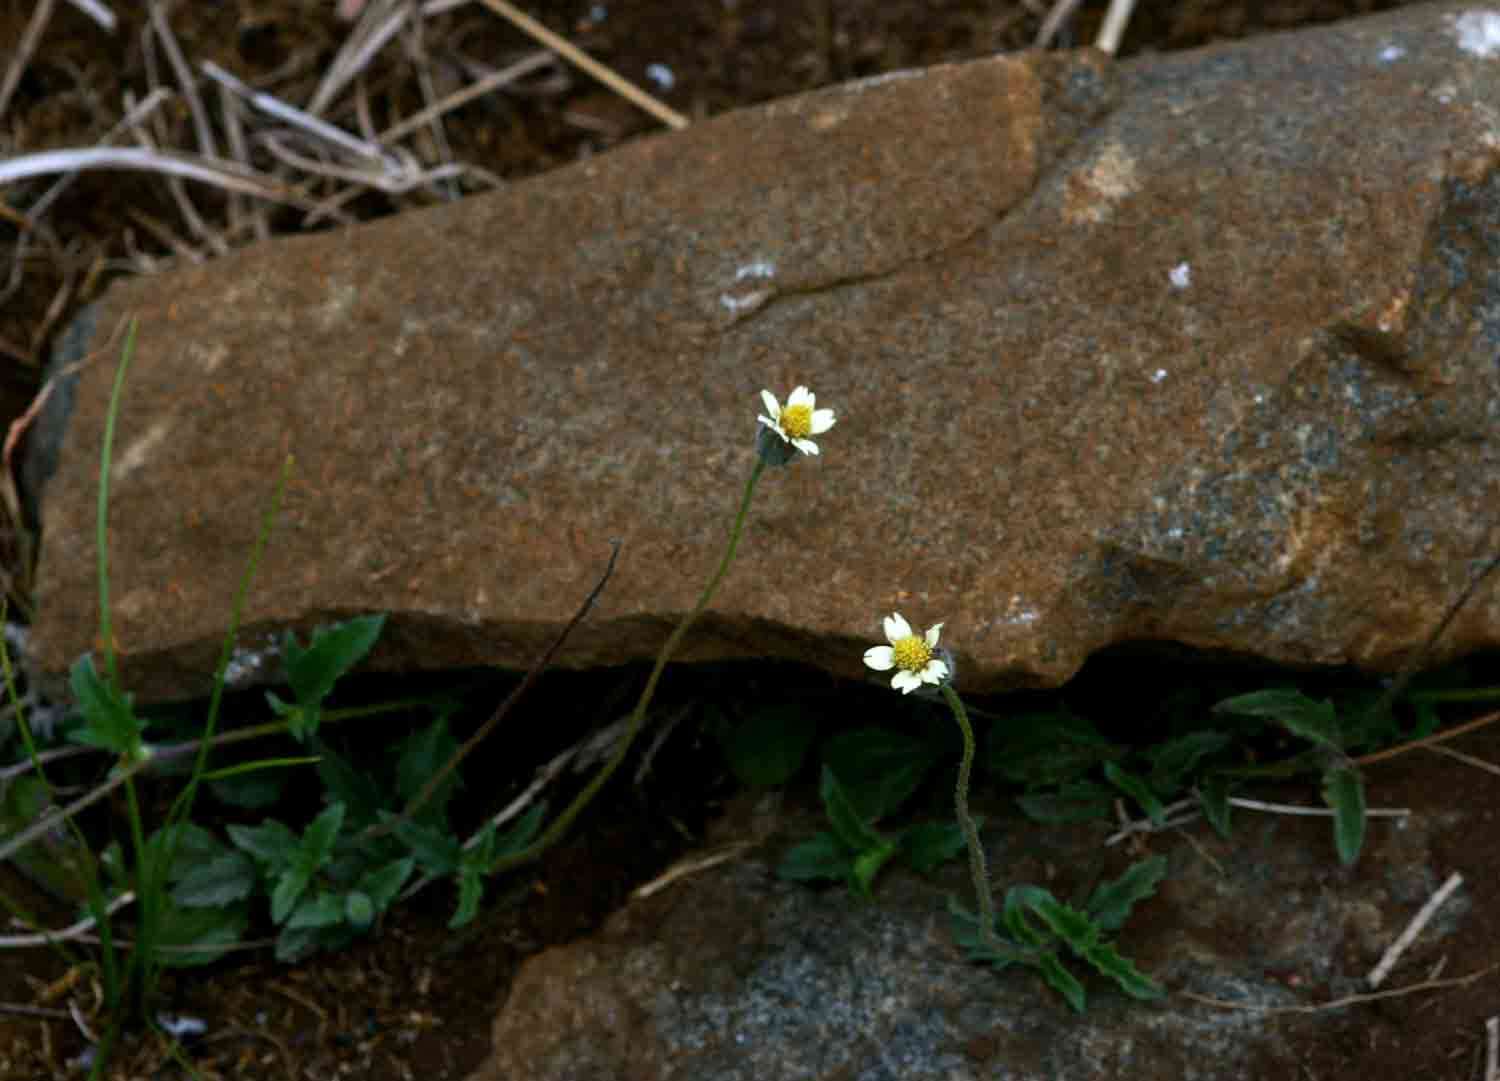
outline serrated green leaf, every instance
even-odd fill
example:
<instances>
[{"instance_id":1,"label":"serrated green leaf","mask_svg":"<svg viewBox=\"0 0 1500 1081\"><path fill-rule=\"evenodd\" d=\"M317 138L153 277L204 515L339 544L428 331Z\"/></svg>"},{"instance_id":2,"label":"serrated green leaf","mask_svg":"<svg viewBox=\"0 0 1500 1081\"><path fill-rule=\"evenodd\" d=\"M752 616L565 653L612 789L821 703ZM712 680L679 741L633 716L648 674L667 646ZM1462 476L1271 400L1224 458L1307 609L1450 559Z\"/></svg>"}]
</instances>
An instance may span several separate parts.
<instances>
[{"instance_id":1,"label":"serrated green leaf","mask_svg":"<svg viewBox=\"0 0 1500 1081\"><path fill-rule=\"evenodd\" d=\"M1322 792L1325 802L1334 812L1336 850L1343 865L1350 865L1357 861L1362 848L1366 825L1366 806L1363 780L1359 772L1351 766L1334 766L1324 773Z\"/></svg>"},{"instance_id":2,"label":"serrated green leaf","mask_svg":"<svg viewBox=\"0 0 1500 1081\"><path fill-rule=\"evenodd\" d=\"M1028 905L1046 925L1053 934L1064 941L1075 952L1081 954L1098 942L1101 936L1101 929L1088 915L1064 904L1049 894Z\"/></svg>"},{"instance_id":3,"label":"serrated green leaf","mask_svg":"<svg viewBox=\"0 0 1500 1081\"><path fill-rule=\"evenodd\" d=\"M778 877L792 881L846 880L854 867L848 850L829 832L820 832L811 839L794 846L787 852L777 870Z\"/></svg>"},{"instance_id":4,"label":"serrated green leaf","mask_svg":"<svg viewBox=\"0 0 1500 1081\"><path fill-rule=\"evenodd\" d=\"M1110 978L1125 992L1135 998L1145 1000L1158 998L1166 994L1165 989L1137 969L1133 962L1121 955L1112 944L1102 942L1094 945L1081 956L1102 974Z\"/></svg>"},{"instance_id":5,"label":"serrated green leaf","mask_svg":"<svg viewBox=\"0 0 1500 1081\"><path fill-rule=\"evenodd\" d=\"M69 733L69 739L77 743L100 747L133 760L139 758L143 752L141 740L142 724L134 713L130 697L99 676L91 654L85 654L70 669L70 688L83 716L83 724Z\"/></svg>"},{"instance_id":6,"label":"serrated green leaf","mask_svg":"<svg viewBox=\"0 0 1500 1081\"><path fill-rule=\"evenodd\" d=\"M274 873L290 865L296 857L300 843L297 835L281 822L269 819L254 827L232 825L226 826L226 833L234 845L268 866Z\"/></svg>"},{"instance_id":7,"label":"serrated green leaf","mask_svg":"<svg viewBox=\"0 0 1500 1081\"><path fill-rule=\"evenodd\" d=\"M867 728L839 734L826 741L822 748L824 765L836 773L848 800L865 822L873 824L898 809L912 794L945 752L940 744L915 738L894 730L879 728Z\"/></svg>"},{"instance_id":8,"label":"serrated green leaf","mask_svg":"<svg viewBox=\"0 0 1500 1081\"><path fill-rule=\"evenodd\" d=\"M1010 937L1020 944L1041 947L1049 945L1049 939L1046 933L1034 926L1027 917L1026 912L1036 904L1049 900L1055 901L1051 893L1043 888L1027 884L1012 886L1007 892L1000 914L1000 919Z\"/></svg>"},{"instance_id":9,"label":"serrated green leaf","mask_svg":"<svg viewBox=\"0 0 1500 1081\"><path fill-rule=\"evenodd\" d=\"M764 705L754 709L744 721L727 731L722 741L722 748L731 770L742 783L749 786L772 787L783 785L797 773L817 732L818 715L803 704L794 701Z\"/></svg>"},{"instance_id":10,"label":"serrated green leaf","mask_svg":"<svg viewBox=\"0 0 1500 1081\"><path fill-rule=\"evenodd\" d=\"M1215 710L1273 720L1294 734L1318 745L1337 749L1342 746L1342 736L1336 712L1331 701L1313 699L1296 689L1268 689L1225 700L1214 706Z\"/></svg>"},{"instance_id":11,"label":"serrated green leaf","mask_svg":"<svg viewBox=\"0 0 1500 1081\"><path fill-rule=\"evenodd\" d=\"M257 880L256 869L251 859L241 851L227 850L215 857L191 866L177 883L171 894L173 901L184 908L195 908L223 906L249 897L254 890Z\"/></svg>"},{"instance_id":12,"label":"serrated green leaf","mask_svg":"<svg viewBox=\"0 0 1500 1081\"><path fill-rule=\"evenodd\" d=\"M309 645L305 650L298 646L293 635L288 635L283 651L287 677L299 704L304 707L319 705L331 691L338 680L365 657L378 639L387 617L382 614L359 617L328 627L315 630Z\"/></svg>"},{"instance_id":13,"label":"serrated green leaf","mask_svg":"<svg viewBox=\"0 0 1500 1081\"><path fill-rule=\"evenodd\" d=\"M863 819L830 767L826 763L823 768L820 792L828 819L838 839L847 847L857 853L880 848L886 840Z\"/></svg>"},{"instance_id":14,"label":"serrated green leaf","mask_svg":"<svg viewBox=\"0 0 1500 1081\"><path fill-rule=\"evenodd\" d=\"M192 822L179 822L155 831L148 840L148 858L154 866L158 860L165 859L170 845L173 864L167 869L166 882L176 882L181 880L196 867L231 851L208 830Z\"/></svg>"},{"instance_id":15,"label":"serrated green leaf","mask_svg":"<svg viewBox=\"0 0 1500 1081\"><path fill-rule=\"evenodd\" d=\"M1159 826L1165 821L1165 809L1161 801L1150 788L1145 780L1110 761L1104 764L1104 774L1109 781L1133 800L1145 813L1154 825Z\"/></svg>"},{"instance_id":16,"label":"serrated green leaf","mask_svg":"<svg viewBox=\"0 0 1500 1081\"><path fill-rule=\"evenodd\" d=\"M1136 904L1154 895L1167 870L1167 859L1163 856L1155 856L1135 863L1114 880L1100 884L1091 894L1087 907L1090 917L1103 931L1116 931L1122 927Z\"/></svg>"},{"instance_id":17,"label":"serrated green leaf","mask_svg":"<svg viewBox=\"0 0 1500 1081\"><path fill-rule=\"evenodd\" d=\"M909 866L922 875L930 873L943 863L956 858L965 851L966 843L962 829L954 822L924 822L904 830L900 836L900 849ZM980 828L982 821L976 819L976 828Z\"/></svg>"},{"instance_id":18,"label":"serrated green leaf","mask_svg":"<svg viewBox=\"0 0 1500 1081\"><path fill-rule=\"evenodd\" d=\"M1203 779L1198 788L1198 795L1203 813L1211 825L1220 836L1226 839L1230 837L1232 805L1229 801L1231 789L1230 779L1222 775L1212 774Z\"/></svg>"},{"instance_id":19,"label":"serrated green leaf","mask_svg":"<svg viewBox=\"0 0 1500 1081\"><path fill-rule=\"evenodd\" d=\"M220 959L242 938L249 924L249 906L243 903L211 908L187 908L174 906L169 901L158 914L159 918L154 941L159 951L155 956L158 962L167 967L182 968L202 966Z\"/></svg>"},{"instance_id":20,"label":"serrated green leaf","mask_svg":"<svg viewBox=\"0 0 1500 1081\"><path fill-rule=\"evenodd\" d=\"M994 939L1009 952L997 953L991 944L981 936L979 917L960 904L951 893L946 900L951 919L951 930L955 941L966 953L970 960L989 964L999 971L1017 963L1023 963L1028 960L1021 949L997 934Z\"/></svg>"},{"instance_id":21,"label":"serrated green leaf","mask_svg":"<svg viewBox=\"0 0 1500 1081\"><path fill-rule=\"evenodd\" d=\"M338 893L325 890L320 890L311 897L305 897L295 906L286 922L287 929L324 927L334 925L343 921L345 910L344 898Z\"/></svg>"},{"instance_id":22,"label":"serrated green leaf","mask_svg":"<svg viewBox=\"0 0 1500 1081\"><path fill-rule=\"evenodd\" d=\"M1086 998L1083 986L1063 965L1055 955L1045 954L1040 957L1037 963L1046 982L1062 995L1075 1012L1084 1013L1086 1005Z\"/></svg>"}]
</instances>

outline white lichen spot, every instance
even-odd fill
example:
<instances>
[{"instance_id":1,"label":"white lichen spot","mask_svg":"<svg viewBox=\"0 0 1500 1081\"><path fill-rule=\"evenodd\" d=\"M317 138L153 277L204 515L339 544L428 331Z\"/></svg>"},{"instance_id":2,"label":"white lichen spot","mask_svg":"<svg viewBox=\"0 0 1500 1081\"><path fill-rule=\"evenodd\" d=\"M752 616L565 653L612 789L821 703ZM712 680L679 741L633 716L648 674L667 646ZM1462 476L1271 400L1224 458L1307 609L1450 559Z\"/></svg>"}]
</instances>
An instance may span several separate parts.
<instances>
[{"instance_id":1,"label":"white lichen spot","mask_svg":"<svg viewBox=\"0 0 1500 1081\"><path fill-rule=\"evenodd\" d=\"M1171 286L1178 290L1187 289L1191 284L1191 268L1189 263L1183 261L1172 268L1168 275Z\"/></svg>"},{"instance_id":2,"label":"white lichen spot","mask_svg":"<svg viewBox=\"0 0 1500 1081\"><path fill-rule=\"evenodd\" d=\"M756 288L743 293L725 292L720 295L720 304L732 315L740 315L752 312L766 303L773 294L773 290L765 288ZM735 283L764 282L773 279L776 273L776 263L766 260L756 260L737 267L734 276Z\"/></svg>"},{"instance_id":3,"label":"white lichen spot","mask_svg":"<svg viewBox=\"0 0 1500 1081\"><path fill-rule=\"evenodd\" d=\"M1118 141L1112 141L1104 146L1089 164L1070 175L1065 182L1063 217L1069 225L1101 223L1109 218L1114 205L1138 190L1139 182L1135 160Z\"/></svg>"},{"instance_id":4,"label":"white lichen spot","mask_svg":"<svg viewBox=\"0 0 1500 1081\"><path fill-rule=\"evenodd\" d=\"M675 85L675 75L669 67L661 63L653 63L646 66L646 77L660 90L669 92Z\"/></svg>"},{"instance_id":5,"label":"white lichen spot","mask_svg":"<svg viewBox=\"0 0 1500 1081\"><path fill-rule=\"evenodd\" d=\"M1009 597L1006 614L1000 621L1010 625L1026 626L1037 622L1041 614L1032 606L1026 603L1022 595L1016 594Z\"/></svg>"},{"instance_id":6,"label":"white lichen spot","mask_svg":"<svg viewBox=\"0 0 1500 1081\"><path fill-rule=\"evenodd\" d=\"M259 650L238 646L234 649L224 671L224 680L226 685L232 688L240 687L253 680L279 652L274 637L267 636L265 647Z\"/></svg>"},{"instance_id":7,"label":"white lichen spot","mask_svg":"<svg viewBox=\"0 0 1500 1081\"><path fill-rule=\"evenodd\" d=\"M1378 54L1378 59L1383 63L1391 63L1402 58L1406 55L1406 49L1402 46L1394 44L1390 44L1383 47Z\"/></svg>"},{"instance_id":8,"label":"white lichen spot","mask_svg":"<svg viewBox=\"0 0 1500 1081\"><path fill-rule=\"evenodd\" d=\"M116 458L111 469L111 477L116 482L123 481L148 462L155 448L165 440L171 428L169 419L162 418L153 423L146 433L126 447Z\"/></svg>"},{"instance_id":9,"label":"white lichen spot","mask_svg":"<svg viewBox=\"0 0 1500 1081\"><path fill-rule=\"evenodd\" d=\"M192 358L201 368L204 374L211 374L217 370L228 356L229 352L228 347L220 343L202 344L194 343L189 346Z\"/></svg>"},{"instance_id":10,"label":"white lichen spot","mask_svg":"<svg viewBox=\"0 0 1500 1081\"><path fill-rule=\"evenodd\" d=\"M1481 58L1489 58L1500 54L1500 11L1488 10L1477 10L1467 12L1454 18L1452 23L1458 46L1462 51Z\"/></svg>"},{"instance_id":11,"label":"white lichen spot","mask_svg":"<svg viewBox=\"0 0 1500 1081\"><path fill-rule=\"evenodd\" d=\"M1150 376L1150 381L1154 384L1158 384L1164 381L1168 374L1167 370L1163 368L1157 368Z\"/></svg>"}]
</instances>

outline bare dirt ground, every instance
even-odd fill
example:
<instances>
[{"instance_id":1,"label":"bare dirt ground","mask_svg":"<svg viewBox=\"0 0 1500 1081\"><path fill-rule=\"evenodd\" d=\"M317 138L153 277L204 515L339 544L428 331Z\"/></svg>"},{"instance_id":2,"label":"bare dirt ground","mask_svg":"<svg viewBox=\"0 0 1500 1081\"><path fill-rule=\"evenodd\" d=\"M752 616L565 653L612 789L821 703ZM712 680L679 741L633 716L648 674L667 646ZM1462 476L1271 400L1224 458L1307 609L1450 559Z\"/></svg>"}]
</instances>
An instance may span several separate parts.
<instances>
[{"instance_id":1,"label":"bare dirt ground","mask_svg":"<svg viewBox=\"0 0 1500 1081\"><path fill-rule=\"evenodd\" d=\"M433 16L392 40L332 97L323 115L350 130L380 132L509 63L531 64L525 74L415 130L405 143L423 168L463 162L459 173L394 194L328 177L257 147L245 160L297 191L302 203L340 197L332 218L310 225L299 205L233 198L213 185L189 181L175 188L154 172L82 172L52 200L52 175L0 187L0 419L9 424L33 400L50 343L73 313L121 274L147 273L274 235L375 218L541 173L663 126L571 66L543 56L536 42L478 4ZM703 770L699 747L662 755L654 789L620 793L546 862L492 893L486 919L462 938L445 928L451 899L436 892L400 908L375 936L347 952L282 967L263 950L167 982L172 1010L203 1018L209 1030L190 1050L200 1077L461 1078L486 1055L491 1020L517 966L528 954L582 934L686 849L727 793L723 773ZM615 3L531 3L530 14L691 120L858 76L1031 46L1051 6L1041 0L619 0ZM159 33L147 44L144 6L131 5L109 34L68 3L58 3L29 51L20 44L41 3L7 0L0 13L0 157L101 144L129 107L162 86L171 93L120 145L199 152L201 138ZM194 71L207 60L284 102L309 103L353 30L332 2L224 0L169 6L171 34ZM1340 1078L1354 1062L1367 1081L1483 1077L1483 1021L1500 1010L1494 981L1379 1002L1364 1043L1354 1038L1307 1049L1304 1077ZM101 1023L89 975L50 951L0 954L0 1005L26 1008L0 1012L0 1078L64 1077L87 1044L69 1004L87 1024ZM1368 0L1191 0L1141 5L1123 38L1122 55L1182 48L1400 6ZM1454 865L1494 842L1500 787L1489 773L1416 753L1371 770L1372 801L1421 807L1437 799L1465 808L1469 825L1452 834ZM1481 885L1449 971L1477 972L1500 961L1500 905L1493 882ZM182 1077L158 1043L149 1037L121 1047L111 1077ZM5 592L24 611L28 578L24 527L12 521L0 547ZM56 927L75 916L0 866L0 886ZM1105 5L1085 2L1054 44L1087 44L1097 32ZM1500 736L1491 731L1464 748L1490 762L1500 760ZM217 90L205 87L203 101L218 110ZM216 140L230 141L222 124L208 124Z\"/></svg>"}]
</instances>

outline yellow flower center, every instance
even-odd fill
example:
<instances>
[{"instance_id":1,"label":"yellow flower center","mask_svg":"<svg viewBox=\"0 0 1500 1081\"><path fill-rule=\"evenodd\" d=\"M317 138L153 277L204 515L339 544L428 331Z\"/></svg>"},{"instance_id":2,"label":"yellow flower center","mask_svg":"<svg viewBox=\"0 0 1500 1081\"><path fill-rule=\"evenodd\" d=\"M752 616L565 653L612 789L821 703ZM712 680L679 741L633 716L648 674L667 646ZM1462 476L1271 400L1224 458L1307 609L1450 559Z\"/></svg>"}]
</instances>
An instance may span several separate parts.
<instances>
[{"instance_id":1,"label":"yellow flower center","mask_svg":"<svg viewBox=\"0 0 1500 1081\"><path fill-rule=\"evenodd\" d=\"M931 660L932 651L923 637L909 636L898 641L892 645L894 663L899 668L919 674Z\"/></svg>"},{"instance_id":2,"label":"yellow flower center","mask_svg":"<svg viewBox=\"0 0 1500 1081\"><path fill-rule=\"evenodd\" d=\"M811 434L813 409L805 404L787 405L782 411L779 419L783 430L790 439L805 439Z\"/></svg>"}]
</instances>

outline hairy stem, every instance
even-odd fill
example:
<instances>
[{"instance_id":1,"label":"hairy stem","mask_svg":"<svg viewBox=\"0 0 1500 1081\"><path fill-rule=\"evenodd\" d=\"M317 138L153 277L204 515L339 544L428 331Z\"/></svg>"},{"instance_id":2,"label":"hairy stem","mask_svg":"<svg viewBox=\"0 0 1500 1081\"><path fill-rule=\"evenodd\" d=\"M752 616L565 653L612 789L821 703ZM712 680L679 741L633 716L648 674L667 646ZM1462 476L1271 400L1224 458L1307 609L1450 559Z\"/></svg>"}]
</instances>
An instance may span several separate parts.
<instances>
[{"instance_id":1,"label":"hairy stem","mask_svg":"<svg viewBox=\"0 0 1500 1081\"><path fill-rule=\"evenodd\" d=\"M968 794L975 751L975 741L971 725L962 702L950 684L942 683L941 691L960 729L963 742L963 752L955 792L955 808L957 817L967 845L971 877L975 889L979 913L981 942L987 947L1001 953L1009 953L998 940L994 930L995 916L986 859L977 828L969 811Z\"/></svg>"}]
</instances>

